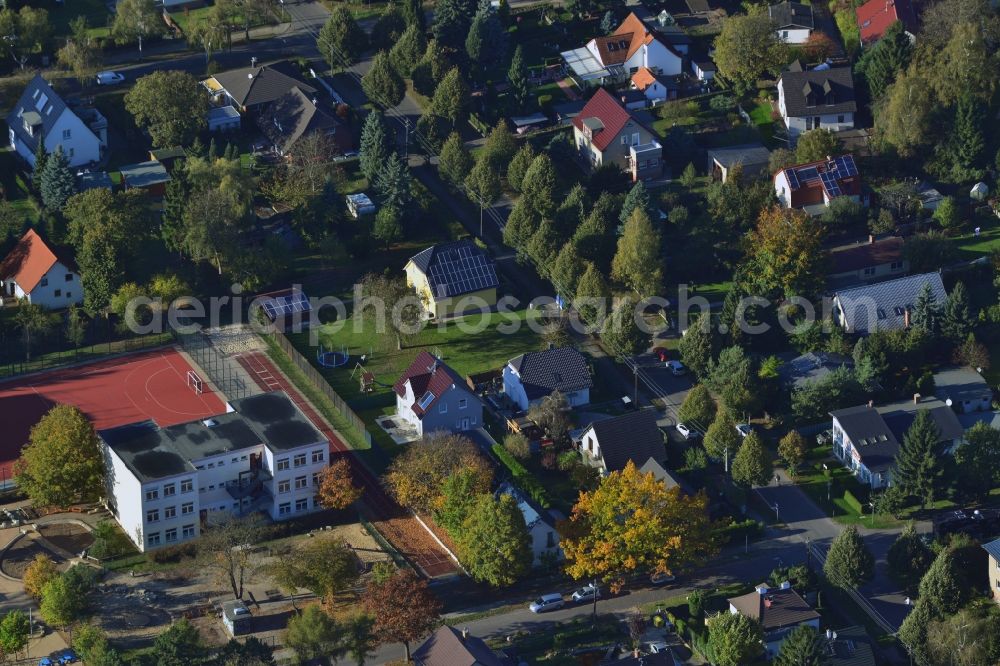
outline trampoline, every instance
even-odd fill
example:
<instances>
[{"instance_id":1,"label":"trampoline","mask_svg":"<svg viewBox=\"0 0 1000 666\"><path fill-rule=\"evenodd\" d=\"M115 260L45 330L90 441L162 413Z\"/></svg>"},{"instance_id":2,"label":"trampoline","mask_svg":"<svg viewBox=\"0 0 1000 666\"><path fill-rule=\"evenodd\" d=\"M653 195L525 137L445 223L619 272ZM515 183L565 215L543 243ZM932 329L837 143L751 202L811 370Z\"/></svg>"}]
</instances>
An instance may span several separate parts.
<instances>
[{"instance_id":1,"label":"trampoline","mask_svg":"<svg viewBox=\"0 0 1000 666\"><path fill-rule=\"evenodd\" d=\"M347 364L349 360L349 355L345 347L340 351L325 351L321 344L317 354L317 361L322 367L329 368L341 367Z\"/></svg>"}]
</instances>

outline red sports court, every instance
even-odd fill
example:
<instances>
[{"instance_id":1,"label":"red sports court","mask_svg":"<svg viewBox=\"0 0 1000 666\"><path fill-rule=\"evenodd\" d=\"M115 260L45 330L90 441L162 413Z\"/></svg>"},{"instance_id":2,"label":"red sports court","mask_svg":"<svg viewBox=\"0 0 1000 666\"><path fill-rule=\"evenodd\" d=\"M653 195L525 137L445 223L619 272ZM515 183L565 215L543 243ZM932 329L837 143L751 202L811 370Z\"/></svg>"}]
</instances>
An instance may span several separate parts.
<instances>
[{"instance_id":1,"label":"red sports court","mask_svg":"<svg viewBox=\"0 0 1000 666\"><path fill-rule=\"evenodd\" d=\"M150 419L162 427L178 424L222 413L226 410L223 397L211 391L194 368L172 347L142 353L11 380L0 383L0 481L5 481L11 477L11 465L28 439L31 427L55 404L73 404L82 410L98 430Z\"/></svg>"}]
</instances>

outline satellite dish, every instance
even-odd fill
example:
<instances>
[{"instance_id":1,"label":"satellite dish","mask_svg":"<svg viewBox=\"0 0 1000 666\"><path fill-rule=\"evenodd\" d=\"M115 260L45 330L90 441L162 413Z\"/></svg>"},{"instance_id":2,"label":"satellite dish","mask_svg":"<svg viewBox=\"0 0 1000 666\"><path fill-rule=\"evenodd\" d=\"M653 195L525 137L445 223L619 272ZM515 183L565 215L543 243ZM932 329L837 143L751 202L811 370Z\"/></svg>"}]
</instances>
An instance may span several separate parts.
<instances>
[{"instance_id":1,"label":"satellite dish","mask_svg":"<svg viewBox=\"0 0 1000 666\"><path fill-rule=\"evenodd\" d=\"M950 407L952 406L953 402L951 398L947 398L949 399L946 399L945 404Z\"/></svg>"}]
</instances>

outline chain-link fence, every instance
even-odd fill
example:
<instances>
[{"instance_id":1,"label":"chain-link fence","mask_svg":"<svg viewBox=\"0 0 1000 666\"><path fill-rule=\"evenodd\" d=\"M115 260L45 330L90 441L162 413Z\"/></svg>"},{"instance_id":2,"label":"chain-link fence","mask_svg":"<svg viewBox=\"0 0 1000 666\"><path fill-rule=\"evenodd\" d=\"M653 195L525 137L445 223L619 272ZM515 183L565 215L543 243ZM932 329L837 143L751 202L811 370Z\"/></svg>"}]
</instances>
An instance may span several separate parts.
<instances>
[{"instance_id":1,"label":"chain-link fence","mask_svg":"<svg viewBox=\"0 0 1000 666\"><path fill-rule=\"evenodd\" d=\"M238 365L235 360L228 357L213 346L211 339L202 332L191 334L177 334L177 339L182 348L203 371L207 374L207 378L230 400L238 400L252 395L239 373Z\"/></svg>"}]
</instances>

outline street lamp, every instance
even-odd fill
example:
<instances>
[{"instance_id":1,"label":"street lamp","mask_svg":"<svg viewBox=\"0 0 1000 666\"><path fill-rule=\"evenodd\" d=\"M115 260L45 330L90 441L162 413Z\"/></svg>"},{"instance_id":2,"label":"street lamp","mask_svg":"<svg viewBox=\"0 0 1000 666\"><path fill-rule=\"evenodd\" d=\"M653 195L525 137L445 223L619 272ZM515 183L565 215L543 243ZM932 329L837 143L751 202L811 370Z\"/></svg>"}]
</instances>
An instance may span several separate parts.
<instances>
[{"instance_id":1,"label":"street lamp","mask_svg":"<svg viewBox=\"0 0 1000 666\"><path fill-rule=\"evenodd\" d=\"M868 502L869 507L870 505L871 511L871 527L874 528L874 522L875 504L874 500Z\"/></svg>"},{"instance_id":2,"label":"street lamp","mask_svg":"<svg viewBox=\"0 0 1000 666\"><path fill-rule=\"evenodd\" d=\"M777 502L775 502L774 507L773 507L775 511L776 517L776 522L780 522L779 511L779 506Z\"/></svg>"}]
</instances>

